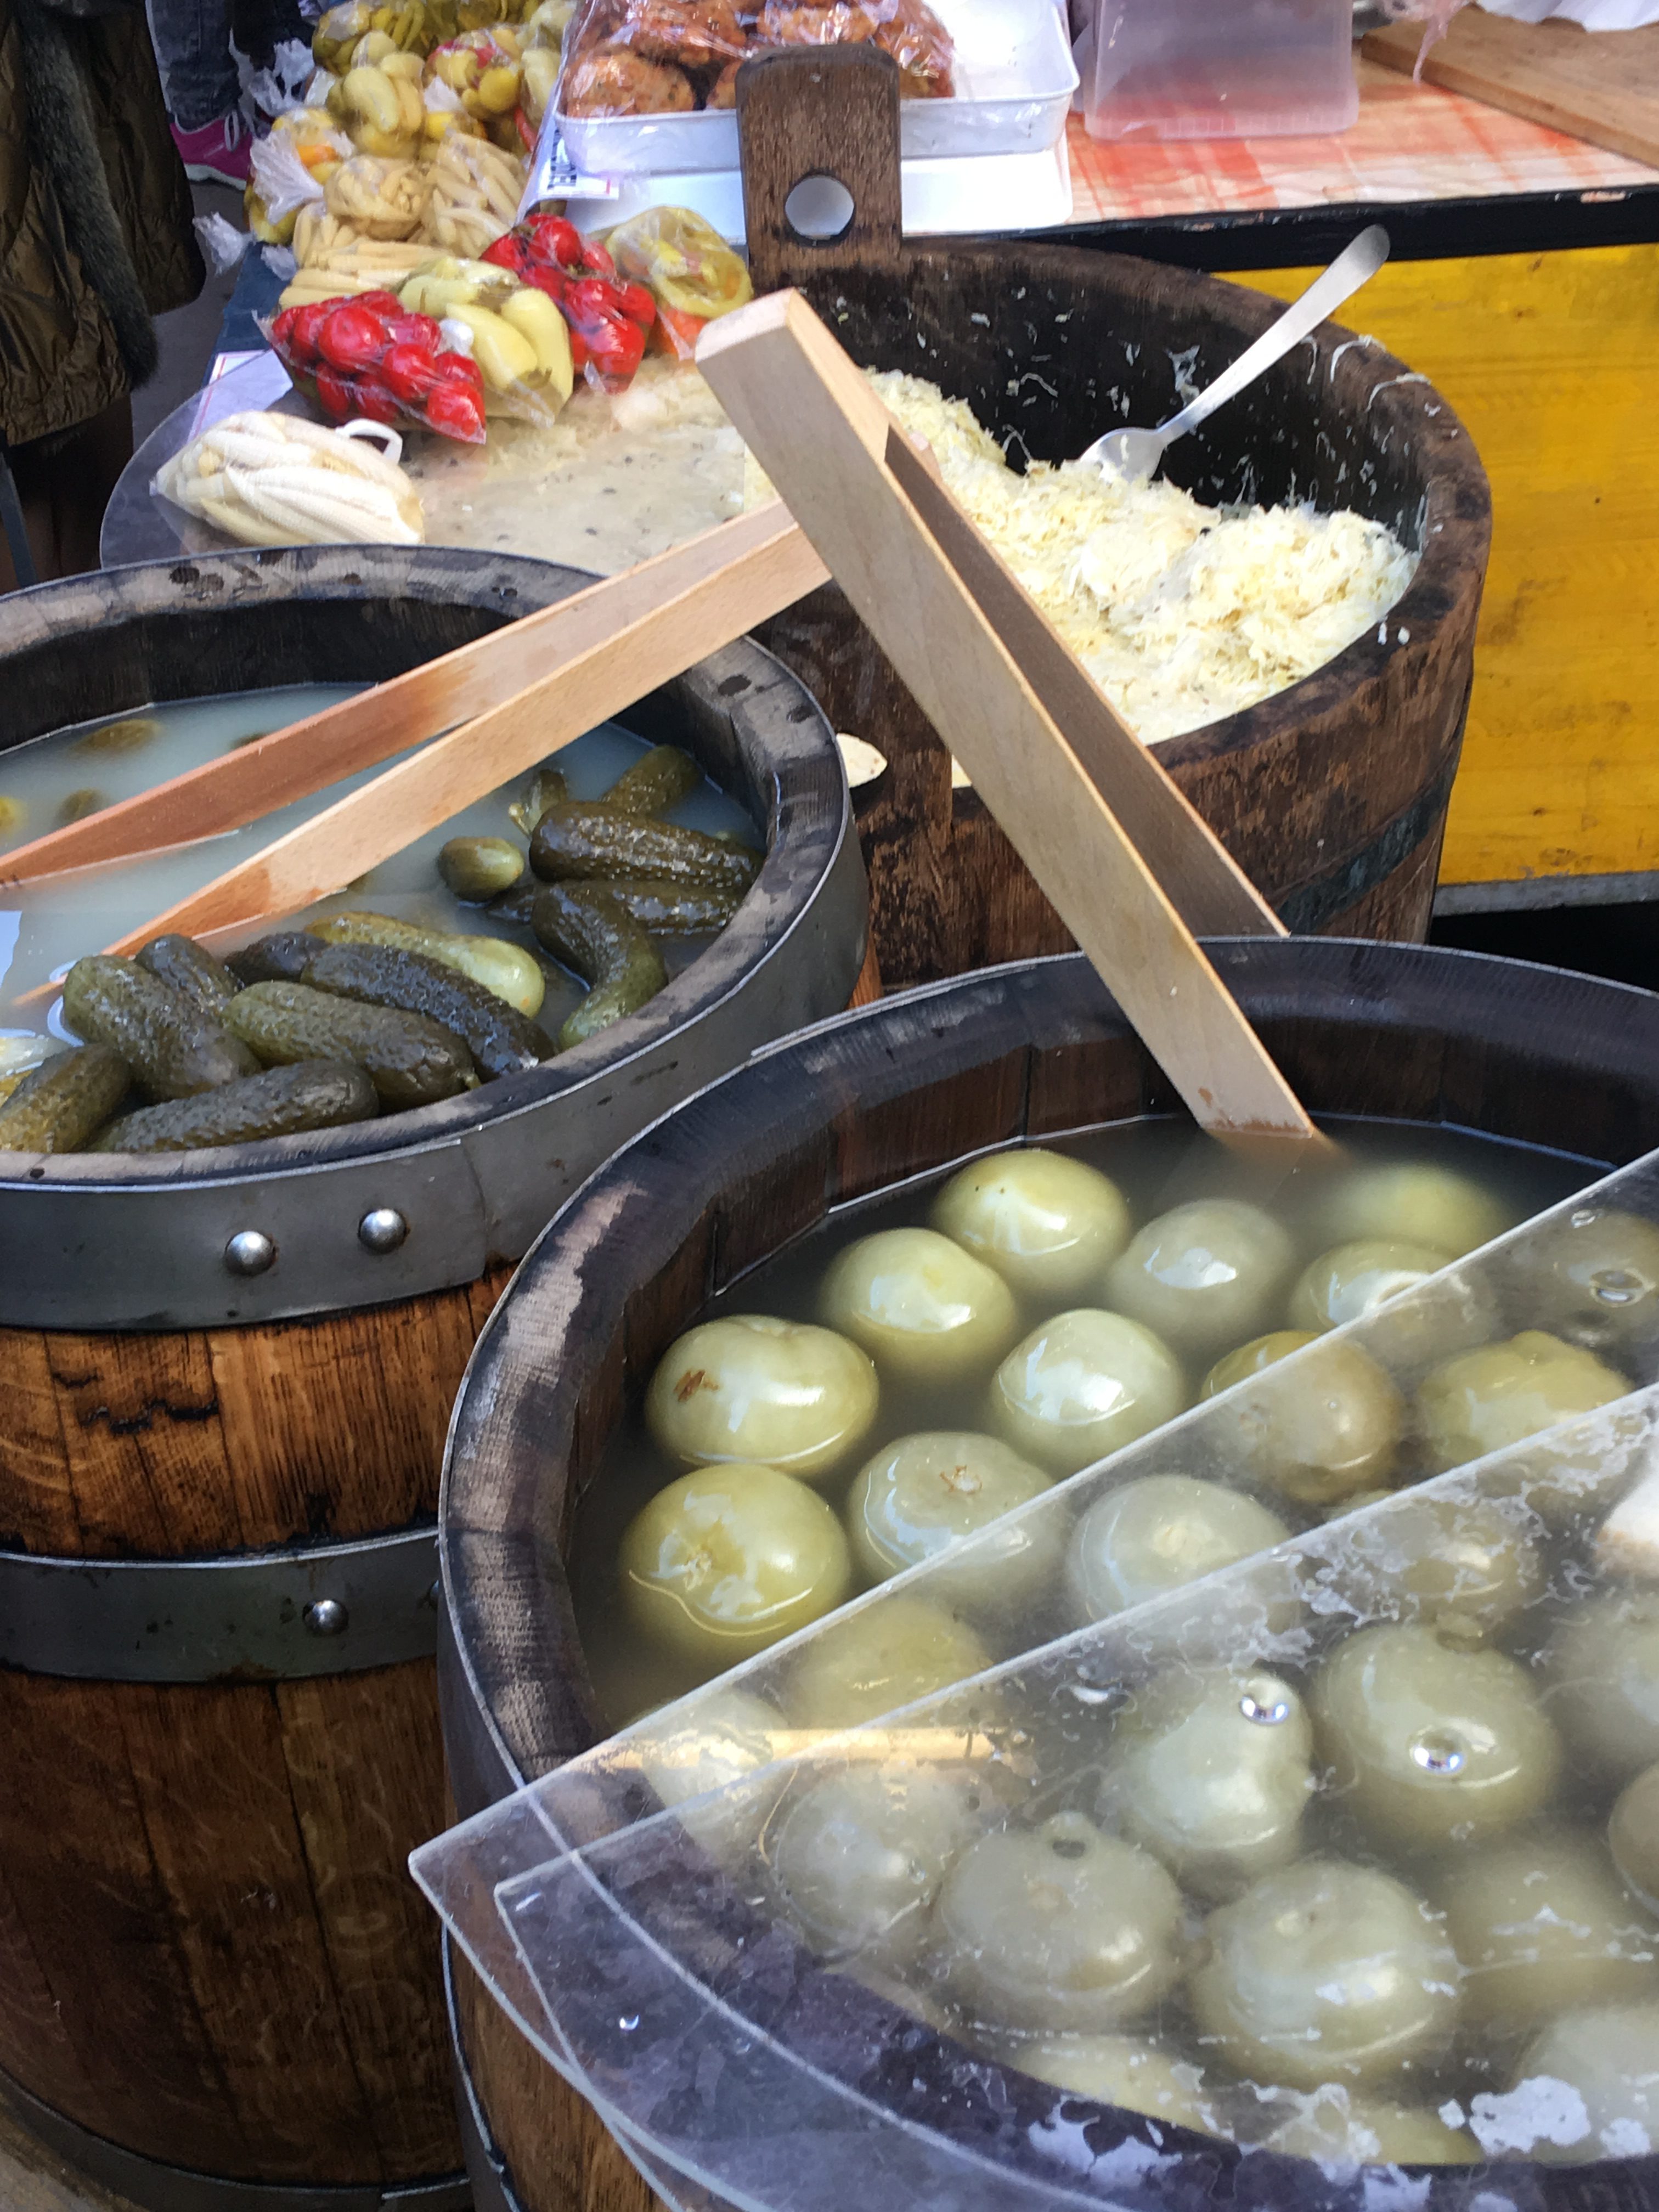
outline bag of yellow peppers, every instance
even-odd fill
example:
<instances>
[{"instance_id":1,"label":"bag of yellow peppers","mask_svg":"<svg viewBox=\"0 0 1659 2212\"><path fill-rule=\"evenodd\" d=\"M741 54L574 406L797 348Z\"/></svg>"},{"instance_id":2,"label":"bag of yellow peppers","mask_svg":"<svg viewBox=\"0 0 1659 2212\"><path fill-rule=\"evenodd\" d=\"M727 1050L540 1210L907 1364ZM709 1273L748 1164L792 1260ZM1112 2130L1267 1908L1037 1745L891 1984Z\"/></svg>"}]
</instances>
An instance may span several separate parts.
<instances>
[{"instance_id":1,"label":"bag of yellow peppers","mask_svg":"<svg viewBox=\"0 0 1659 2212\"><path fill-rule=\"evenodd\" d=\"M251 234L262 245L282 246L290 243L300 207L305 204L300 194L307 182L313 187L324 187L352 149L349 141L326 113L317 108L294 107L276 118L269 137L294 155L301 167L295 173L295 188L273 212L260 189L257 175L251 173L244 190L244 209Z\"/></svg>"},{"instance_id":2,"label":"bag of yellow peppers","mask_svg":"<svg viewBox=\"0 0 1659 2212\"><path fill-rule=\"evenodd\" d=\"M685 208L661 207L647 210L610 232L604 241L613 258L618 276L649 289L658 309L653 342L682 360L692 359L705 324L748 302L753 296L752 281L743 260L702 217Z\"/></svg>"},{"instance_id":3,"label":"bag of yellow peppers","mask_svg":"<svg viewBox=\"0 0 1659 2212\"><path fill-rule=\"evenodd\" d=\"M412 275L398 289L403 308L465 330L471 354L483 380L487 411L545 426L550 424L573 393L574 377L568 327L555 302L534 286L520 283L507 271L483 262L439 256Z\"/></svg>"}]
</instances>

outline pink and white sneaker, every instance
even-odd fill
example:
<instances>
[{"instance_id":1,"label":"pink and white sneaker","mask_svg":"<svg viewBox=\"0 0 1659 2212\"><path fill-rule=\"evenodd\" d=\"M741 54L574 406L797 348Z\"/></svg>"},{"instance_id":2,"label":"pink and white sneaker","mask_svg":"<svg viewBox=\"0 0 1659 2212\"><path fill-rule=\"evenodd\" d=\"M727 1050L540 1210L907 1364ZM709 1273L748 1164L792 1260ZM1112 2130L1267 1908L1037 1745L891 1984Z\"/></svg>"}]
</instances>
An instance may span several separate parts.
<instances>
[{"instance_id":1,"label":"pink and white sneaker","mask_svg":"<svg viewBox=\"0 0 1659 2212\"><path fill-rule=\"evenodd\" d=\"M216 182L239 189L246 185L250 176L252 135L240 108L234 108L226 116L204 127L186 132L173 124L171 132L190 179L196 182Z\"/></svg>"}]
</instances>

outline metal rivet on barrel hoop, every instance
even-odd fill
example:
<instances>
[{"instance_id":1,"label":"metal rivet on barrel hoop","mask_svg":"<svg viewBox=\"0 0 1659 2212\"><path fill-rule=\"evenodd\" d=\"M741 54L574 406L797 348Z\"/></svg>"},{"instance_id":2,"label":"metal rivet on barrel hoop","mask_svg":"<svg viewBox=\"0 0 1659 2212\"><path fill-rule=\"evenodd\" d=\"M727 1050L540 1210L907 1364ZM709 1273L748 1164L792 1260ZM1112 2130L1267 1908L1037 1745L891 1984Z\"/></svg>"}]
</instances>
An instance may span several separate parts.
<instances>
[{"instance_id":1,"label":"metal rivet on barrel hoop","mask_svg":"<svg viewBox=\"0 0 1659 2212\"><path fill-rule=\"evenodd\" d=\"M247 1229L232 1237L224 1250L224 1263L228 1272L239 1276L253 1277L266 1272L273 1264L277 1255L277 1248L273 1239L263 1231Z\"/></svg>"},{"instance_id":2,"label":"metal rivet on barrel hoop","mask_svg":"<svg viewBox=\"0 0 1659 2212\"><path fill-rule=\"evenodd\" d=\"M383 1255L393 1252L402 1245L409 1234L409 1224L402 1214L392 1207L376 1207L365 1213L359 1224L357 1234L360 1243L372 1254Z\"/></svg>"},{"instance_id":3,"label":"metal rivet on barrel hoop","mask_svg":"<svg viewBox=\"0 0 1659 2212\"><path fill-rule=\"evenodd\" d=\"M303 1608L302 1617L307 1630L319 1637L331 1637L343 1633L349 1625L349 1614L345 1607L337 1600L325 1598L313 1601Z\"/></svg>"}]
</instances>

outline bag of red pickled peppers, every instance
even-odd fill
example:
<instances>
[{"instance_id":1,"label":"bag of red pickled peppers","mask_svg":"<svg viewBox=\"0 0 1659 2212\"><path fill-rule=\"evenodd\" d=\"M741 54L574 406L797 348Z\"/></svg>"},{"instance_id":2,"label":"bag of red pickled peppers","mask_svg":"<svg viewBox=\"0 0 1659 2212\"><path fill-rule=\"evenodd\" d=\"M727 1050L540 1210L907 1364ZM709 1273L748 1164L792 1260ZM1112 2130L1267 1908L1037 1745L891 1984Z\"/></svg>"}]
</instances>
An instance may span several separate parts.
<instances>
[{"instance_id":1,"label":"bag of red pickled peppers","mask_svg":"<svg viewBox=\"0 0 1659 2212\"><path fill-rule=\"evenodd\" d=\"M641 365L657 311L651 292L643 285L619 277L609 251L583 237L572 223L550 215L533 215L497 240L481 257L549 295L559 307L570 330L574 367L607 393L625 390Z\"/></svg>"},{"instance_id":2,"label":"bag of red pickled peppers","mask_svg":"<svg viewBox=\"0 0 1659 2212\"><path fill-rule=\"evenodd\" d=\"M265 332L283 363L301 386L313 393L323 414L334 424L358 418L426 429L462 442L483 443L486 434L483 383L477 364L466 356L446 349L439 324L429 316L406 312L392 291L377 291L293 307L280 312Z\"/></svg>"}]
</instances>

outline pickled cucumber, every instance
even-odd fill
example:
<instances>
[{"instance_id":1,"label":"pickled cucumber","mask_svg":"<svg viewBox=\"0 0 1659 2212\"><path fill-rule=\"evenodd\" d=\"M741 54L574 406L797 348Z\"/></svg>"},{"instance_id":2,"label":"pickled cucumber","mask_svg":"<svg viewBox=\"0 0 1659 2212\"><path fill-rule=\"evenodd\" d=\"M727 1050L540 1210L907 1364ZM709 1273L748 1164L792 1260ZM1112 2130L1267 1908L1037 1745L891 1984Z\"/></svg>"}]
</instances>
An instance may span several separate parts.
<instances>
[{"instance_id":1,"label":"pickled cucumber","mask_svg":"<svg viewBox=\"0 0 1659 2212\"><path fill-rule=\"evenodd\" d=\"M101 1043L90 1043L80 1050L57 1054L24 1077L15 1091L0 1104L0 1152L64 1152L79 1151L126 1096L131 1080L128 1066L114 1050Z\"/></svg>"},{"instance_id":2,"label":"pickled cucumber","mask_svg":"<svg viewBox=\"0 0 1659 2212\"><path fill-rule=\"evenodd\" d=\"M491 920L525 928L530 927L535 902L544 886L533 876L489 900L486 911Z\"/></svg>"},{"instance_id":3,"label":"pickled cucumber","mask_svg":"<svg viewBox=\"0 0 1659 2212\"><path fill-rule=\"evenodd\" d=\"M64 1012L68 1024L84 1042L107 1044L128 1063L138 1090L153 1103L193 1095L258 1071L260 1064L246 1044L184 994L128 959L99 955L82 958L70 970L64 984Z\"/></svg>"},{"instance_id":4,"label":"pickled cucumber","mask_svg":"<svg viewBox=\"0 0 1659 2212\"><path fill-rule=\"evenodd\" d=\"M420 954L471 976L522 1014L532 1018L540 1009L545 993L545 977L532 954L498 938L465 933L448 933L370 913L345 913L314 924L314 934L330 943L368 944Z\"/></svg>"},{"instance_id":5,"label":"pickled cucumber","mask_svg":"<svg viewBox=\"0 0 1659 2212\"><path fill-rule=\"evenodd\" d=\"M520 1072L554 1055L555 1047L547 1034L470 976L422 956L375 945L325 945L304 972L305 983L349 1000L427 1016L464 1040L486 1080Z\"/></svg>"},{"instance_id":6,"label":"pickled cucumber","mask_svg":"<svg viewBox=\"0 0 1659 2212\"><path fill-rule=\"evenodd\" d=\"M555 884L545 888L536 899L532 921L538 939L548 951L590 983L589 994L559 1030L559 1048L566 1050L646 1004L666 983L666 972L658 951L646 931L605 889L597 885Z\"/></svg>"},{"instance_id":7,"label":"pickled cucumber","mask_svg":"<svg viewBox=\"0 0 1659 2212\"><path fill-rule=\"evenodd\" d=\"M229 1027L270 1064L290 1064L319 1060L351 1060L366 1069L383 1104L392 1109L416 1107L454 1096L474 1081L471 1057L459 1036L421 1014L360 1004L300 983L273 981L253 985L231 1001L225 1018Z\"/></svg>"},{"instance_id":8,"label":"pickled cucumber","mask_svg":"<svg viewBox=\"0 0 1659 2212\"><path fill-rule=\"evenodd\" d=\"M568 782L562 769L544 766L538 771L520 798L508 805L508 814L527 837L531 836L549 808L564 803L568 798Z\"/></svg>"},{"instance_id":9,"label":"pickled cucumber","mask_svg":"<svg viewBox=\"0 0 1659 2212\"><path fill-rule=\"evenodd\" d=\"M70 826L103 809L109 803L104 794L94 788L80 788L67 794L59 805L56 817L58 826Z\"/></svg>"},{"instance_id":10,"label":"pickled cucumber","mask_svg":"<svg viewBox=\"0 0 1659 2212\"><path fill-rule=\"evenodd\" d=\"M323 949L325 940L304 930L270 933L258 939L230 956L227 965L235 981L242 988L269 981L300 981L308 963Z\"/></svg>"},{"instance_id":11,"label":"pickled cucumber","mask_svg":"<svg viewBox=\"0 0 1659 2212\"><path fill-rule=\"evenodd\" d=\"M74 742L75 751L121 756L141 749L160 735L162 726L157 716L140 715L114 720L87 732Z\"/></svg>"},{"instance_id":12,"label":"pickled cucumber","mask_svg":"<svg viewBox=\"0 0 1659 2212\"><path fill-rule=\"evenodd\" d=\"M188 997L203 1012L216 1020L224 1006L241 986L229 970L196 941L182 934L172 933L154 939L137 954L137 963L155 977Z\"/></svg>"},{"instance_id":13,"label":"pickled cucumber","mask_svg":"<svg viewBox=\"0 0 1659 2212\"><path fill-rule=\"evenodd\" d=\"M678 936L713 934L723 930L737 909L740 894L730 890L701 888L664 878L614 878L605 886L631 916L655 933Z\"/></svg>"},{"instance_id":14,"label":"pickled cucumber","mask_svg":"<svg viewBox=\"0 0 1659 2212\"><path fill-rule=\"evenodd\" d=\"M609 810L635 816L657 816L697 788L703 780L698 763L681 748L658 744L629 767L605 792L600 803Z\"/></svg>"},{"instance_id":15,"label":"pickled cucumber","mask_svg":"<svg viewBox=\"0 0 1659 2212\"><path fill-rule=\"evenodd\" d=\"M378 1113L377 1092L366 1069L347 1061L307 1060L244 1078L196 1097L137 1110L110 1123L90 1147L93 1152L143 1153L192 1150L254 1141L360 1121Z\"/></svg>"},{"instance_id":16,"label":"pickled cucumber","mask_svg":"<svg viewBox=\"0 0 1659 2212\"><path fill-rule=\"evenodd\" d=\"M743 895L752 883L759 866L758 855L699 832L648 818L617 812L602 804L569 803L550 808L536 828L531 847L531 866L544 880L603 880L613 878L654 878Z\"/></svg>"},{"instance_id":17,"label":"pickled cucumber","mask_svg":"<svg viewBox=\"0 0 1659 2212\"><path fill-rule=\"evenodd\" d=\"M467 902L483 903L518 885L527 872L525 854L508 840L492 837L460 837L449 840L439 852L438 867L441 877L457 898Z\"/></svg>"}]
</instances>

